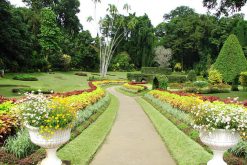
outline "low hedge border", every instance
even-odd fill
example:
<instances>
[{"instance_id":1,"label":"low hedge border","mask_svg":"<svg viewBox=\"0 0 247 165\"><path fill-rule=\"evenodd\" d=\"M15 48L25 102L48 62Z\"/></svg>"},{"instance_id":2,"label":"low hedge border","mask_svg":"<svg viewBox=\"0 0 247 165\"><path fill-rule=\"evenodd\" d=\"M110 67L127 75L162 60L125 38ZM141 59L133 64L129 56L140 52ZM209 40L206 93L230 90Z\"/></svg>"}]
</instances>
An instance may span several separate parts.
<instances>
[{"instance_id":1,"label":"low hedge border","mask_svg":"<svg viewBox=\"0 0 247 165\"><path fill-rule=\"evenodd\" d=\"M173 123L176 127L187 135L193 140L199 144L203 147L210 153L212 153L212 152L207 146L202 143L199 136L199 132L191 127L189 124L178 119L178 118L161 107L153 102L150 98L144 96L143 98L149 103L165 117ZM234 165L243 165L247 163L247 161L246 159L234 156L232 153L227 152L224 156L224 160L229 164ZM154 99L156 99L155 97Z\"/></svg>"}]
</instances>

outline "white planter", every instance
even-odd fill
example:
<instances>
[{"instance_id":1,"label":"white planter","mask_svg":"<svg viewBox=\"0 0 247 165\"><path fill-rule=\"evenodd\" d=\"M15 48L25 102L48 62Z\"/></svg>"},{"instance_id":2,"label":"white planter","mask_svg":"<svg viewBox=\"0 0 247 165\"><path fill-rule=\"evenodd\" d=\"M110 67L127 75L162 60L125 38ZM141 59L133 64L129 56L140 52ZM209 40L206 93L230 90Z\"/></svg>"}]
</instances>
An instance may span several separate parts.
<instances>
[{"instance_id":1,"label":"white planter","mask_svg":"<svg viewBox=\"0 0 247 165\"><path fill-rule=\"evenodd\" d=\"M26 125L27 129L28 129L31 141L35 144L41 147L46 149L46 158L41 161L41 165L61 165L62 163L62 161L57 157L56 152L59 147L65 143L70 139L70 136L71 128L63 129L55 131L53 135L47 139L42 136L39 132L39 128L30 126L31 125Z\"/></svg>"},{"instance_id":2,"label":"white planter","mask_svg":"<svg viewBox=\"0 0 247 165\"><path fill-rule=\"evenodd\" d=\"M227 164L223 159L223 155L226 150L232 147L238 143L240 139L240 136L238 132L234 132L234 134L232 131L223 129L215 129L217 130L213 131L210 133L206 131L201 131L200 134L200 138L202 142L211 148L214 154L212 159L206 164L209 165L227 165Z\"/></svg>"}]
</instances>

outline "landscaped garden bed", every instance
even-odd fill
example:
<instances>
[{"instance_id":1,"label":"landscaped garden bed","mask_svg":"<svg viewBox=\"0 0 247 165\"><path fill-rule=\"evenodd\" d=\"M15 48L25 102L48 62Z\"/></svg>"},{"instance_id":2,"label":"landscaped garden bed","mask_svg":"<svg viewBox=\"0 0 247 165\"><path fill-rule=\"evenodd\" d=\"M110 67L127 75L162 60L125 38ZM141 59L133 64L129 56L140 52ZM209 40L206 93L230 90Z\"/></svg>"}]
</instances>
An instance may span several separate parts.
<instances>
[{"instance_id":1,"label":"landscaped garden bed","mask_svg":"<svg viewBox=\"0 0 247 165\"><path fill-rule=\"evenodd\" d=\"M16 115L11 109L17 105L19 101L15 104L7 99L1 99L5 101L0 105L2 108L0 109L1 113L0 115L2 120L0 124L3 126L1 130L1 136L2 145L4 141L4 147L0 151L1 158L0 162L4 163L21 164L30 164L36 162L40 160L44 154L41 149L37 150L38 147L31 143L28 137L28 134L25 128L20 127L20 122ZM116 84L123 83L124 81L107 81L101 81L89 82L90 89L85 90L68 92L64 93L56 93L49 96L49 99L58 99L59 101L73 103L73 106L76 107L77 117L73 125L72 132L72 139L78 135L87 127L99 117L104 111L109 103L109 96L107 96L104 90L99 86L103 85Z\"/></svg>"},{"instance_id":2,"label":"landscaped garden bed","mask_svg":"<svg viewBox=\"0 0 247 165\"><path fill-rule=\"evenodd\" d=\"M167 118L175 125L186 134L198 143L203 146L209 151L210 151L201 141L199 137L199 132L191 126L192 122L193 116L195 116L193 107L200 105L206 104L211 105L209 104L215 105L213 104L224 106L225 108L228 107L244 109L244 112L240 110L243 113L247 112L245 107L238 102L232 102L229 100L224 100L225 102L220 101L213 97L205 97L200 95L190 94L179 92L174 93L165 91L154 90L150 92L145 95L145 99L149 102ZM243 139L238 146L233 148L234 149L228 150L231 152L226 153L224 159L230 164L242 164L246 163L246 156L247 150L243 148L246 144L246 124L242 124L240 130ZM246 117L246 114L241 114L242 118ZM212 114L206 114L209 119ZM242 122L246 122L244 118ZM222 110L224 113L224 108ZM231 127L228 128L231 129ZM207 112L202 112L205 113Z\"/></svg>"}]
</instances>

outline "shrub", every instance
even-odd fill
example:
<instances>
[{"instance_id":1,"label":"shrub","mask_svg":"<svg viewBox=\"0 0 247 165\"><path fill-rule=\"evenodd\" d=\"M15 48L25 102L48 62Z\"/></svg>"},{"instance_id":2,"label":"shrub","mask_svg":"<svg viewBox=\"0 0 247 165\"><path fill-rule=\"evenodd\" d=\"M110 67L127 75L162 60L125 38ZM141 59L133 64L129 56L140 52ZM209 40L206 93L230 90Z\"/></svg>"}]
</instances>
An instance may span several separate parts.
<instances>
[{"instance_id":1,"label":"shrub","mask_svg":"<svg viewBox=\"0 0 247 165\"><path fill-rule=\"evenodd\" d=\"M203 88L203 87L207 87L208 86L208 82L206 81L196 81L192 84L196 87Z\"/></svg>"},{"instance_id":2,"label":"shrub","mask_svg":"<svg viewBox=\"0 0 247 165\"><path fill-rule=\"evenodd\" d=\"M112 61L111 69L114 71L133 71L134 69L134 64L130 64L131 59L128 53L126 52L122 52L118 54Z\"/></svg>"},{"instance_id":3,"label":"shrub","mask_svg":"<svg viewBox=\"0 0 247 165\"><path fill-rule=\"evenodd\" d=\"M241 84L242 85L244 90L246 90L247 88L247 71L245 72L241 72L240 75L239 80Z\"/></svg>"},{"instance_id":4,"label":"shrub","mask_svg":"<svg viewBox=\"0 0 247 165\"><path fill-rule=\"evenodd\" d=\"M88 81L97 81L106 80L108 78L103 78L99 76L90 76L88 79Z\"/></svg>"},{"instance_id":5,"label":"shrub","mask_svg":"<svg viewBox=\"0 0 247 165\"><path fill-rule=\"evenodd\" d=\"M240 142L235 146L229 150L229 151L235 155L235 156L242 157L246 159L247 159L247 143L246 141L242 141Z\"/></svg>"},{"instance_id":6,"label":"shrub","mask_svg":"<svg viewBox=\"0 0 247 165\"><path fill-rule=\"evenodd\" d=\"M64 71L68 71L71 63L71 56L66 54L63 54L60 60L62 62L60 64L64 70Z\"/></svg>"},{"instance_id":7,"label":"shrub","mask_svg":"<svg viewBox=\"0 0 247 165\"><path fill-rule=\"evenodd\" d=\"M15 80L28 81L37 81L39 80L35 77L31 75L25 74L19 74L21 75L17 75L12 78Z\"/></svg>"},{"instance_id":8,"label":"shrub","mask_svg":"<svg viewBox=\"0 0 247 165\"><path fill-rule=\"evenodd\" d=\"M247 70L247 63L244 53L240 44L237 38L234 34L231 34L227 39L224 44L222 48L218 57L217 58L215 63L214 64L214 69L218 70L222 75L224 81L230 83L228 82L233 83L233 82L240 73Z\"/></svg>"},{"instance_id":9,"label":"shrub","mask_svg":"<svg viewBox=\"0 0 247 165\"><path fill-rule=\"evenodd\" d=\"M87 73L79 72L77 73L75 73L75 75L80 76L87 76Z\"/></svg>"},{"instance_id":10,"label":"shrub","mask_svg":"<svg viewBox=\"0 0 247 165\"><path fill-rule=\"evenodd\" d=\"M0 105L0 115L3 114L7 114L11 111L9 110L15 105L11 103L13 102L9 101L6 101L8 102L5 102L1 104Z\"/></svg>"},{"instance_id":11,"label":"shrub","mask_svg":"<svg viewBox=\"0 0 247 165\"><path fill-rule=\"evenodd\" d=\"M184 85L181 83L169 83L169 85L168 85L170 89L183 89Z\"/></svg>"},{"instance_id":12,"label":"shrub","mask_svg":"<svg viewBox=\"0 0 247 165\"><path fill-rule=\"evenodd\" d=\"M187 77L188 80L194 82L192 81L196 81L197 76L195 71L194 70L190 70Z\"/></svg>"},{"instance_id":13,"label":"shrub","mask_svg":"<svg viewBox=\"0 0 247 165\"><path fill-rule=\"evenodd\" d=\"M183 83L187 81L187 76L185 75L167 75L168 81L170 83Z\"/></svg>"},{"instance_id":14,"label":"shrub","mask_svg":"<svg viewBox=\"0 0 247 165\"><path fill-rule=\"evenodd\" d=\"M50 94L54 93L54 90L50 89L43 89L29 88L13 88L12 91L14 93L29 93L33 92L35 94L41 93L46 94Z\"/></svg>"},{"instance_id":15,"label":"shrub","mask_svg":"<svg viewBox=\"0 0 247 165\"><path fill-rule=\"evenodd\" d=\"M159 88L161 89L165 89L166 90L168 86L168 78L164 75L160 75L156 76L159 82Z\"/></svg>"},{"instance_id":16,"label":"shrub","mask_svg":"<svg viewBox=\"0 0 247 165\"><path fill-rule=\"evenodd\" d=\"M208 79L210 83L215 84L222 83L222 76L220 72L219 73L216 69L212 69L209 71L209 75Z\"/></svg>"},{"instance_id":17,"label":"shrub","mask_svg":"<svg viewBox=\"0 0 247 165\"><path fill-rule=\"evenodd\" d=\"M30 140L29 135L27 130L20 130L15 136L11 137L8 138L5 142L4 149L9 153L14 154L17 158L21 158L25 157L30 154L38 148L38 146L34 145Z\"/></svg>"},{"instance_id":18,"label":"shrub","mask_svg":"<svg viewBox=\"0 0 247 165\"><path fill-rule=\"evenodd\" d=\"M170 75L172 73L172 69L171 68L159 67L142 67L141 72L144 74L159 74Z\"/></svg>"}]
</instances>

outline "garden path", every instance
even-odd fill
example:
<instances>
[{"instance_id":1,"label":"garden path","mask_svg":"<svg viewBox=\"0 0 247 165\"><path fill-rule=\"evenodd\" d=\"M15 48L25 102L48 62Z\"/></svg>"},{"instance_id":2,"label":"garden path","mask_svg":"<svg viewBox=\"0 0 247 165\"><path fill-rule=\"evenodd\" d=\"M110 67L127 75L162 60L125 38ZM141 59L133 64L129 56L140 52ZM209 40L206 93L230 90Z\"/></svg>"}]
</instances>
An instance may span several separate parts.
<instances>
[{"instance_id":1,"label":"garden path","mask_svg":"<svg viewBox=\"0 0 247 165\"><path fill-rule=\"evenodd\" d=\"M113 87L108 89L108 91L117 97L120 101L120 108L115 122L110 133L107 138L101 149L97 153L94 159L92 160L91 165L174 165L176 164L170 155L165 146L161 138L156 131L151 122L144 112L140 106L133 97L126 96L118 92Z\"/></svg>"}]
</instances>

